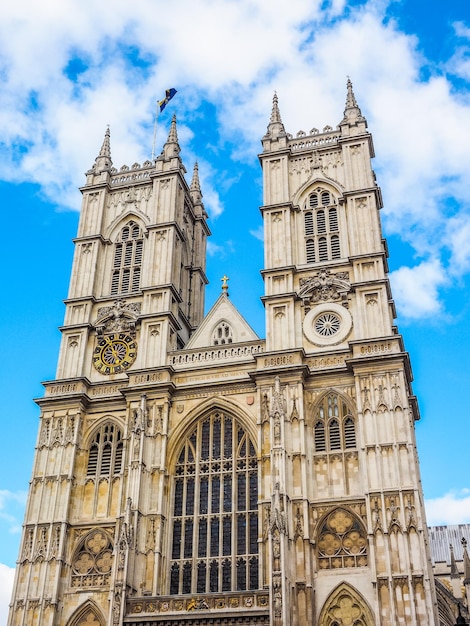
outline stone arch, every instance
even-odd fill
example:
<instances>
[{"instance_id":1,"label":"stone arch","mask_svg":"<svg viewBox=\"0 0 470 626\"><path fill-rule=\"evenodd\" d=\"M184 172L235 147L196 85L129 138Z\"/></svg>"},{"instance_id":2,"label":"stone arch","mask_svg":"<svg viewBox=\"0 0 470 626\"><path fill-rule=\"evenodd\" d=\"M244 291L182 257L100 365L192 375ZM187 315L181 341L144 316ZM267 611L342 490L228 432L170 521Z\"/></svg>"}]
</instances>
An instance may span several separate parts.
<instances>
[{"instance_id":1,"label":"stone arch","mask_svg":"<svg viewBox=\"0 0 470 626\"><path fill-rule=\"evenodd\" d=\"M352 399L343 392L338 389L334 387L330 387L321 394L318 397L311 406L307 420L307 424L308 423L312 424L315 416L323 402L326 397L331 394L336 394L345 403L349 413L357 420L357 409Z\"/></svg>"},{"instance_id":2,"label":"stone arch","mask_svg":"<svg viewBox=\"0 0 470 626\"><path fill-rule=\"evenodd\" d=\"M219 397L217 398L209 398L188 412L172 430L168 442L168 466L170 473L174 468L176 461L176 456L181 446L182 439L185 438L195 423L203 418L213 410L225 411L238 420L254 442L257 442L257 437L256 420L252 418L236 404L225 398Z\"/></svg>"},{"instance_id":3,"label":"stone arch","mask_svg":"<svg viewBox=\"0 0 470 626\"><path fill-rule=\"evenodd\" d=\"M83 435L82 444L82 449L87 450L91 444L95 435L101 428L106 422L108 422L118 428L121 432L124 438L124 422L122 422L113 415L107 414L97 419L87 430Z\"/></svg>"},{"instance_id":4,"label":"stone arch","mask_svg":"<svg viewBox=\"0 0 470 626\"><path fill-rule=\"evenodd\" d=\"M319 626L375 626L375 621L372 612L367 602L359 592L346 582L342 582L330 594L322 608L318 622Z\"/></svg>"},{"instance_id":5,"label":"stone arch","mask_svg":"<svg viewBox=\"0 0 470 626\"><path fill-rule=\"evenodd\" d=\"M113 553L114 549L114 541L110 534L105 530L101 528L92 528L81 538L74 547L71 558L71 582L73 588L102 587L109 587L111 580L111 575L114 557ZM80 620L76 626L83 624Z\"/></svg>"},{"instance_id":6,"label":"stone arch","mask_svg":"<svg viewBox=\"0 0 470 626\"><path fill-rule=\"evenodd\" d=\"M338 183L327 177L316 176L315 178L309 180L298 189L293 199L293 205L301 205L305 200L312 189L317 186L323 186L332 191L334 195L339 197L343 195L344 191L343 187Z\"/></svg>"},{"instance_id":7,"label":"stone arch","mask_svg":"<svg viewBox=\"0 0 470 626\"><path fill-rule=\"evenodd\" d=\"M168 571L162 572L163 582L171 595L195 593L216 593L257 589L259 585L259 571L258 470L257 439L246 426L246 421L240 415L240 411L217 399L192 413L176 437L173 432L172 452L169 456L168 515L171 531L167 537Z\"/></svg>"},{"instance_id":8,"label":"stone arch","mask_svg":"<svg viewBox=\"0 0 470 626\"><path fill-rule=\"evenodd\" d=\"M307 417L306 423L313 429L313 448L314 452L352 449L357 447L358 440L357 415L353 402L343 393L333 387L322 393L312 406ZM337 440L334 446L330 445L330 439L333 434L331 431L332 427L337 430L336 437ZM317 446L319 437L322 440L324 445Z\"/></svg>"},{"instance_id":9,"label":"stone arch","mask_svg":"<svg viewBox=\"0 0 470 626\"><path fill-rule=\"evenodd\" d=\"M212 345L225 346L232 344L237 342L237 338L236 334L235 329L231 323L227 319L222 318L217 320L213 325L210 334Z\"/></svg>"},{"instance_id":10,"label":"stone arch","mask_svg":"<svg viewBox=\"0 0 470 626\"><path fill-rule=\"evenodd\" d=\"M319 569L336 569L368 566L368 548L367 531L362 521L358 516L346 507L336 507L331 509L319 520L316 533L316 553Z\"/></svg>"},{"instance_id":11,"label":"stone arch","mask_svg":"<svg viewBox=\"0 0 470 626\"><path fill-rule=\"evenodd\" d=\"M145 238L148 234L147 227L150 222L147 216L144 215L133 210L127 210L127 211L117 216L107 228L104 234L106 239L112 242L114 241L124 226L130 221L135 221L142 229Z\"/></svg>"},{"instance_id":12,"label":"stone arch","mask_svg":"<svg viewBox=\"0 0 470 626\"><path fill-rule=\"evenodd\" d=\"M67 622L67 626L105 626L106 621L101 611L96 603L92 600L87 600L84 604L77 608L73 615Z\"/></svg>"}]
</instances>

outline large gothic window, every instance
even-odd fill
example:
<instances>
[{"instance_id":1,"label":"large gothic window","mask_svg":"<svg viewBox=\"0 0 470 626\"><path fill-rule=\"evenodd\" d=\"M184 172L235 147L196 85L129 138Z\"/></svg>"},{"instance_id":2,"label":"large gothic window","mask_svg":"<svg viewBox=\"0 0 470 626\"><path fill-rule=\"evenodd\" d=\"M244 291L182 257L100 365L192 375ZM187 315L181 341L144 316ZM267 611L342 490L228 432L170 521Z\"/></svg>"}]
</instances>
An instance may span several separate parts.
<instances>
[{"instance_id":1,"label":"large gothic window","mask_svg":"<svg viewBox=\"0 0 470 626\"><path fill-rule=\"evenodd\" d=\"M111 290L111 295L126 294L138 291L140 287L140 281L143 246L143 238L141 230L138 224L131 220L121 231L115 244L114 251Z\"/></svg>"},{"instance_id":2,"label":"large gothic window","mask_svg":"<svg viewBox=\"0 0 470 626\"><path fill-rule=\"evenodd\" d=\"M306 263L312 263L338 259L341 257L338 218L338 212L334 197L329 191L318 187L308 196L304 212L304 226L306 257Z\"/></svg>"},{"instance_id":3,"label":"large gothic window","mask_svg":"<svg viewBox=\"0 0 470 626\"><path fill-rule=\"evenodd\" d=\"M314 440L315 452L320 452L351 449L356 448L356 438L355 423L354 419L345 403L338 394L330 393L323 400L318 409L314 426Z\"/></svg>"},{"instance_id":4,"label":"large gothic window","mask_svg":"<svg viewBox=\"0 0 470 626\"><path fill-rule=\"evenodd\" d=\"M197 424L185 441L177 461L173 486L172 519L173 533L171 551L170 578L170 594L204 593L253 589L258 589L258 522L257 459L253 442L238 420L220 411L215 411Z\"/></svg>"},{"instance_id":5,"label":"large gothic window","mask_svg":"<svg viewBox=\"0 0 470 626\"><path fill-rule=\"evenodd\" d=\"M122 433L118 425L110 421L106 421L95 431L88 449L88 458L81 494L74 499L78 514L87 519L97 517L97 518L114 517L118 515L123 467L123 457L124 445Z\"/></svg>"}]
</instances>

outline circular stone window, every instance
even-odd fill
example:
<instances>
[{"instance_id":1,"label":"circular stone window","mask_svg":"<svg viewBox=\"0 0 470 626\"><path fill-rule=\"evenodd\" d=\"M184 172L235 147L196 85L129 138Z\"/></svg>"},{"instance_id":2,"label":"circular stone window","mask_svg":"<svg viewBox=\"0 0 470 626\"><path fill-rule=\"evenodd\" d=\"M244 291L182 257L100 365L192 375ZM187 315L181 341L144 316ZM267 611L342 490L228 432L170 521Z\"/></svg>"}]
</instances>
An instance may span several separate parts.
<instances>
[{"instance_id":1,"label":"circular stone window","mask_svg":"<svg viewBox=\"0 0 470 626\"><path fill-rule=\"evenodd\" d=\"M329 304L322 304L315 307L304 317L303 330L306 337L310 342L316 345L321 346L335 345L343 341L348 335L352 327L352 319L348 310L340 305L331 303Z\"/></svg>"}]
</instances>

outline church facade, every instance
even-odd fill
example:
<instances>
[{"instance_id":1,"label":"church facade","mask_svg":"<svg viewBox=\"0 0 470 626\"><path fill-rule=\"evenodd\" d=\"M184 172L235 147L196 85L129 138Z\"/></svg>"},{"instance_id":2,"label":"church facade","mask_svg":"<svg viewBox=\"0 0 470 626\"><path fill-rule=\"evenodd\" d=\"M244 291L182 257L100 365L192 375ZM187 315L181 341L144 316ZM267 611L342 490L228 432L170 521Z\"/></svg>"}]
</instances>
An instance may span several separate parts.
<instances>
[{"instance_id":1,"label":"church facade","mask_svg":"<svg viewBox=\"0 0 470 626\"><path fill-rule=\"evenodd\" d=\"M409 359L394 322L395 313L387 273L387 251L378 215L383 202L371 165L373 142L348 80L345 114L338 126L291 137L283 126L276 95L260 156L263 175L264 264L266 339L260 339L230 301L225 280L220 297L204 318L206 239L209 233L196 164L190 185L186 180L174 119L159 158L116 171L111 160L109 131L82 188L83 200L56 378L45 385L36 451L8 626L226 625L293 626L428 626L440 624L413 427L419 416Z\"/></svg>"}]
</instances>

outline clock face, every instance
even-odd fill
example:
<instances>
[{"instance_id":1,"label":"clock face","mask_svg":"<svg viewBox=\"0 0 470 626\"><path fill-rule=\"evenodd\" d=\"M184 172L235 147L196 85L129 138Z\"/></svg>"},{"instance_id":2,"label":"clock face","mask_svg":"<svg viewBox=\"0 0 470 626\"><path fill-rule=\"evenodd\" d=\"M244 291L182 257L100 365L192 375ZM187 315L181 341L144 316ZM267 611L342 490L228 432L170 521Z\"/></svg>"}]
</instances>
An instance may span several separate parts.
<instances>
[{"instance_id":1,"label":"clock face","mask_svg":"<svg viewBox=\"0 0 470 626\"><path fill-rule=\"evenodd\" d=\"M101 374L110 374L119 373L129 368L135 360L137 353L137 343L131 336L125 333L115 333L115 334L104 336L99 338L93 353L93 365Z\"/></svg>"}]
</instances>

